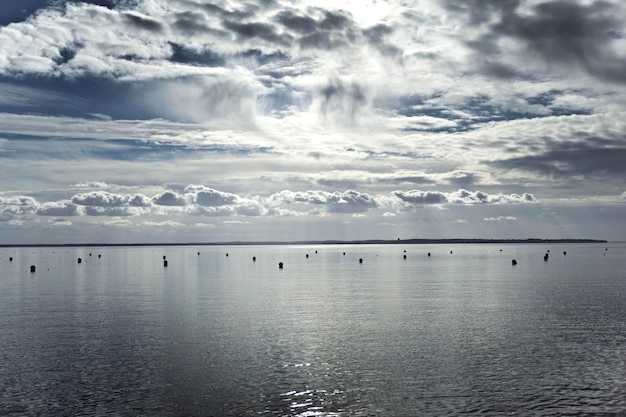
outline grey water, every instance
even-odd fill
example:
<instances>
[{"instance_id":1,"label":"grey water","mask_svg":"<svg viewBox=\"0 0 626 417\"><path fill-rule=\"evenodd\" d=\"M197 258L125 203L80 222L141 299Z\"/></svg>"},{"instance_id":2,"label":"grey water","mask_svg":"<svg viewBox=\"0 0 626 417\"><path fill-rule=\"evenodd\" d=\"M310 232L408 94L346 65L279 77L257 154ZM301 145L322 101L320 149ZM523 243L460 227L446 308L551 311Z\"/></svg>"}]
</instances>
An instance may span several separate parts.
<instances>
[{"instance_id":1,"label":"grey water","mask_svg":"<svg viewBox=\"0 0 626 417\"><path fill-rule=\"evenodd\" d=\"M447 415L592 416L626 415L626 244L578 244L354 245L286 246L217 246L0 248L0 416L443 416Z\"/></svg>"}]
</instances>

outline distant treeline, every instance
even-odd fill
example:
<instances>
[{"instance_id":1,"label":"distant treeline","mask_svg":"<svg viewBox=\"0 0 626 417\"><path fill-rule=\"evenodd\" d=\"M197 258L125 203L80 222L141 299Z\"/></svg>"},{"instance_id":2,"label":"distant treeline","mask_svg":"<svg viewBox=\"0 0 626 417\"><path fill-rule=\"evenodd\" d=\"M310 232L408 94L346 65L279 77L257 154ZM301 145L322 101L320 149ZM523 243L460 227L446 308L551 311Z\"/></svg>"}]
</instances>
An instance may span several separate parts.
<instances>
[{"instance_id":1,"label":"distant treeline","mask_svg":"<svg viewBox=\"0 0 626 417\"><path fill-rule=\"evenodd\" d=\"M512 244L537 243L607 243L607 240L587 239L542 239L538 238L518 239L483 239L461 238L452 238L448 239L408 239L386 240L381 239L365 240L334 240L312 241L295 241L285 242L279 241L247 242L243 241L231 242L196 242L174 243L100 243L36 244L0 244L0 247L89 247L159 246L222 246L245 245L316 245L349 244L353 245L364 244L483 244Z\"/></svg>"}]
</instances>

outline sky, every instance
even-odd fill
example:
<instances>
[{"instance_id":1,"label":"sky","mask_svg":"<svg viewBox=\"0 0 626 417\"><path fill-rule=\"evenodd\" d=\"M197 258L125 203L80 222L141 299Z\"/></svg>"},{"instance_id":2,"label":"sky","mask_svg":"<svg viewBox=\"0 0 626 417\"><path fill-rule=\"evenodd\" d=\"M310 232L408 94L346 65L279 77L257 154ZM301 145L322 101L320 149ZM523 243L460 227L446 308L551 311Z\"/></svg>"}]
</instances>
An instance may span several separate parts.
<instances>
[{"instance_id":1,"label":"sky","mask_svg":"<svg viewBox=\"0 0 626 417\"><path fill-rule=\"evenodd\" d=\"M621 1L451 0L298 0L213 1L197 0L106 0L102 1L4 0L0 12L0 244L279 241L438 238L587 238L625 241L626 233L626 6Z\"/></svg>"}]
</instances>

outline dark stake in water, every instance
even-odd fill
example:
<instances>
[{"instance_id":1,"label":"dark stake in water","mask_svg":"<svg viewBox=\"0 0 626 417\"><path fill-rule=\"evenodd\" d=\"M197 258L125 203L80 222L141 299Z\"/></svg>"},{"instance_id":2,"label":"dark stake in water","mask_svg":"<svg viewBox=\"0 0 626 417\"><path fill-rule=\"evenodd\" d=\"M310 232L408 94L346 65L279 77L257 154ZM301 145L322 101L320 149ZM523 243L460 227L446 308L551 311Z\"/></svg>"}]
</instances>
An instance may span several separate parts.
<instances>
[{"instance_id":1,"label":"dark stake in water","mask_svg":"<svg viewBox=\"0 0 626 417\"><path fill-rule=\"evenodd\" d=\"M87 248L0 248L0 260L14 255L15 262L0 262L0 416L342 416L506 416L626 416L626 245L604 244L549 245L553 253L568 252L545 263L541 258L548 245L425 245L400 248L434 255L399 259L397 245L114 247L99 248L103 259L77 265L76 258L89 256ZM320 253L308 260L304 255L318 249ZM29 265L37 266L37 273L29 273Z\"/></svg>"}]
</instances>

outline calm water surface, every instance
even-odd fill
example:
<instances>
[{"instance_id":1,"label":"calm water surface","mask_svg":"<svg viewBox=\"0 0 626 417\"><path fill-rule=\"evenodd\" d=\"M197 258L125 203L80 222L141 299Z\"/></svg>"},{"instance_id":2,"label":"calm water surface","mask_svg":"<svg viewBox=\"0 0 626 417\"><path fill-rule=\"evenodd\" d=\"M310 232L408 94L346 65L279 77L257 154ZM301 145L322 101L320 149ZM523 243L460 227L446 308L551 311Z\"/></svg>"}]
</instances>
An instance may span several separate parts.
<instances>
[{"instance_id":1,"label":"calm water surface","mask_svg":"<svg viewBox=\"0 0 626 417\"><path fill-rule=\"evenodd\" d=\"M413 245L46 248L0 248L0 415L5 416L415 416L421 415L626 416L626 244L524 245L481 245ZM38 266L35 274L28 271L31 264ZM549 261L542 259L549 249Z\"/></svg>"}]
</instances>

